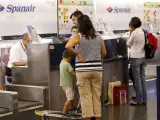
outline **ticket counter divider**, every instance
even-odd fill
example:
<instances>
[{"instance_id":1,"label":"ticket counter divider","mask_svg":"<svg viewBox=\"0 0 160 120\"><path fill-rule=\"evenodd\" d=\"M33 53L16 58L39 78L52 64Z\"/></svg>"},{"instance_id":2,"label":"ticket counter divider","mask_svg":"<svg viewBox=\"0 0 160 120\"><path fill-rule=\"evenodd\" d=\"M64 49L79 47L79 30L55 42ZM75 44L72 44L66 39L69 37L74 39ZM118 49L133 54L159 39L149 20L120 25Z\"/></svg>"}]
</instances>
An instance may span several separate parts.
<instances>
[{"instance_id":1,"label":"ticket counter divider","mask_svg":"<svg viewBox=\"0 0 160 120\"><path fill-rule=\"evenodd\" d=\"M59 85L60 78L59 73L59 64L62 58L62 54L65 49L65 44L59 43L53 43L51 44L29 44L27 48L28 62L28 66L26 67L13 67L12 70L12 80L13 80L12 84L16 86L12 87L10 85L8 90L15 91L17 90L17 85L23 86L24 85L30 86L26 89L31 92L31 86L42 86L46 88L45 91L46 91L45 96L40 96L45 98L44 103L44 105L42 109L48 109L56 111L61 111L63 108L66 99L65 96L64 92L62 90ZM103 61L103 93L102 102L103 108L108 98L107 97L108 83L111 81L113 77L115 77L123 83L121 84L128 84L128 65L127 50L125 40L121 38L116 38L112 39L107 39L104 41L106 46L107 51L107 55ZM76 78L74 78L73 82L75 90L75 97L74 104L77 105L79 100L79 96L77 87L76 86ZM32 97L36 95L37 97L41 95L35 92L33 93L32 91ZM26 92L21 89L20 91L17 91L19 95L21 91ZM25 116L28 114L25 114L21 116ZM27 93L23 94L27 96ZM56 120L58 119L53 119Z\"/></svg>"},{"instance_id":2,"label":"ticket counter divider","mask_svg":"<svg viewBox=\"0 0 160 120\"><path fill-rule=\"evenodd\" d=\"M1 64L3 63L1 61L0 66L0 85L1 85L5 86L5 91L0 91L0 119L3 120L8 120L12 119L21 120L21 119L25 120L32 119L41 120L41 118L40 118L34 114L34 111L37 110L43 110L46 106L47 101L46 99L48 88L47 86L38 86L31 84L26 83L28 82L21 82L16 83L14 80L12 84L7 84L5 85L5 72L4 72L6 68L5 68L6 66ZM25 66L17 70L20 70L18 75L16 76L22 75L24 80L25 79L27 80L28 78L26 72L27 70ZM13 67L13 74L14 72L16 68ZM8 47L7 49L9 49ZM24 73L26 74L23 74Z\"/></svg>"}]
</instances>

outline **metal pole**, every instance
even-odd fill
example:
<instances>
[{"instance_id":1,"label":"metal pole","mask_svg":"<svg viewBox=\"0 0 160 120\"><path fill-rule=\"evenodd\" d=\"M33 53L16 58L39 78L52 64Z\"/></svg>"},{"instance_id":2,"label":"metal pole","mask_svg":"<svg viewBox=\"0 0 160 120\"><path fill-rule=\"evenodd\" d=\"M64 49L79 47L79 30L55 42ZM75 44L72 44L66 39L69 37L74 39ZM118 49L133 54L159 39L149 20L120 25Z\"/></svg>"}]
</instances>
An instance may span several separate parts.
<instances>
[{"instance_id":1,"label":"metal pole","mask_svg":"<svg viewBox=\"0 0 160 120\"><path fill-rule=\"evenodd\" d=\"M160 66L157 66L157 120L160 120Z\"/></svg>"},{"instance_id":2,"label":"metal pole","mask_svg":"<svg viewBox=\"0 0 160 120\"><path fill-rule=\"evenodd\" d=\"M103 120L104 115L103 117L105 105L104 89L104 72L102 72L102 87L101 100L101 105L102 109L101 107L102 112L101 110L102 113L101 120ZM104 68L104 67L103 66L103 68Z\"/></svg>"},{"instance_id":3,"label":"metal pole","mask_svg":"<svg viewBox=\"0 0 160 120\"><path fill-rule=\"evenodd\" d=\"M4 90L5 88L5 76L6 70L6 66L2 61L0 57L0 90Z\"/></svg>"}]
</instances>

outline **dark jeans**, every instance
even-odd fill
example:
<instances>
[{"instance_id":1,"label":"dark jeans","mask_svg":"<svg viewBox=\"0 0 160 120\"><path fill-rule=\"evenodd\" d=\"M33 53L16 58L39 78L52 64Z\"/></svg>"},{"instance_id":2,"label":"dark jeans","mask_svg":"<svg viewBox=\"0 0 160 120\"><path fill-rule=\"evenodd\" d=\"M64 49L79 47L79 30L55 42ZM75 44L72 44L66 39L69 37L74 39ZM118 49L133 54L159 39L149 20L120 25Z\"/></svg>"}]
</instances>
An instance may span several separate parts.
<instances>
[{"instance_id":1,"label":"dark jeans","mask_svg":"<svg viewBox=\"0 0 160 120\"><path fill-rule=\"evenodd\" d=\"M133 76L133 82L135 85L136 98L136 102L140 102L139 103L143 102L147 102L147 90L146 86L145 73L145 68L147 64L146 59L147 58L131 58L131 65Z\"/></svg>"}]
</instances>

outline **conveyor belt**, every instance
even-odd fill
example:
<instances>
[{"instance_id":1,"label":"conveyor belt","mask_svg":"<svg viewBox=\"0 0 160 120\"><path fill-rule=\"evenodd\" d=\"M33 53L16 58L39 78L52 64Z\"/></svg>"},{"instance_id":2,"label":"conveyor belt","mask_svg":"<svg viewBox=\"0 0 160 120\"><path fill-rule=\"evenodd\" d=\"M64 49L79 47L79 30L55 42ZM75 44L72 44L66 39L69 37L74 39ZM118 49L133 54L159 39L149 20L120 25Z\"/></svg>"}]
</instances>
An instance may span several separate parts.
<instances>
[{"instance_id":1,"label":"conveyor belt","mask_svg":"<svg viewBox=\"0 0 160 120\"><path fill-rule=\"evenodd\" d=\"M0 109L0 114L5 114L11 112L9 109L1 108Z\"/></svg>"},{"instance_id":2,"label":"conveyor belt","mask_svg":"<svg viewBox=\"0 0 160 120\"><path fill-rule=\"evenodd\" d=\"M37 102L29 101L18 101L18 106L19 110L26 109L32 107L43 105L41 102Z\"/></svg>"},{"instance_id":3,"label":"conveyor belt","mask_svg":"<svg viewBox=\"0 0 160 120\"><path fill-rule=\"evenodd\" d=\"M81 120L82 119L81 114L82 113L73 113L68 116L64 115L62 111L49 111L51 110L37 111L36 109L35 114L37 115L45 118L48 117L55 118L64 119L68 119L73 120L71 119L76 120Z\"/></svg>"}]
</instances>

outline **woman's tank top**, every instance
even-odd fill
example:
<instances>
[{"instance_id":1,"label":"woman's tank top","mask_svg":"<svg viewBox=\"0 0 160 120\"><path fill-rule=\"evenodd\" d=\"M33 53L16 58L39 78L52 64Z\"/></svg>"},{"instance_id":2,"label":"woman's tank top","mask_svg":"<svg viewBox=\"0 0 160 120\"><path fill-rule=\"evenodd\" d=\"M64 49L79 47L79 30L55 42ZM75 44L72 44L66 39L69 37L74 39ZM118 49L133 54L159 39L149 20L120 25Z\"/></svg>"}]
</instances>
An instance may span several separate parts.
<instances>
[{"instance_id":1,"label":"woman's tank top","mask_svg":"<svg viewBox=\"0 0 160 120\"><path fill-rule=\"evenodd\" d=\"M97 37L93 39L89 38L91 39L87 39L84 37L82 35L79 43L75 48L77 52L85 58L85 62L79 62L77 58L76 59L75 70L78 72L93 71L102 71L101 53L101 45L102 39L99 34L98 36L97 34Z\"/></svg>"}]
</instances>

